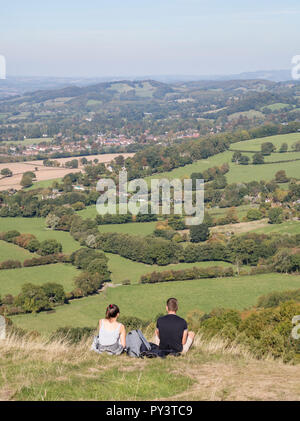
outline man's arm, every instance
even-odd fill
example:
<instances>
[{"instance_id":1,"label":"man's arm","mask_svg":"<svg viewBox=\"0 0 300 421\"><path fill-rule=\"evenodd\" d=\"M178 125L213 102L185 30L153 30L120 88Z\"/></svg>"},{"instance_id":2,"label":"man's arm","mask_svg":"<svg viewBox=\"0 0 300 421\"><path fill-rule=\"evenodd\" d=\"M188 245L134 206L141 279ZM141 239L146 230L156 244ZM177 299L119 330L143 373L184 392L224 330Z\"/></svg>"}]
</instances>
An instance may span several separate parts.
<instances>
[{"instance_id":1,"label":"man's arm","mask_svg":"<svg viewBox=\"0 0 300 421\"><path fill-rule=\"evenodd\" d=\"M188 333L188 329L185 329L183 333L182 341L182 345L185 345L187 341Z\"/></svg>"},{"instance_id":2,"label":"man's arm","mask_svg":"<svg viewBox=\"0 0 300 421\"><path fill-rule=\"evenodd\" d=\"M159 330L157 327L155 330L155 334L159 339Z\"/></svg>"}]
</instances>

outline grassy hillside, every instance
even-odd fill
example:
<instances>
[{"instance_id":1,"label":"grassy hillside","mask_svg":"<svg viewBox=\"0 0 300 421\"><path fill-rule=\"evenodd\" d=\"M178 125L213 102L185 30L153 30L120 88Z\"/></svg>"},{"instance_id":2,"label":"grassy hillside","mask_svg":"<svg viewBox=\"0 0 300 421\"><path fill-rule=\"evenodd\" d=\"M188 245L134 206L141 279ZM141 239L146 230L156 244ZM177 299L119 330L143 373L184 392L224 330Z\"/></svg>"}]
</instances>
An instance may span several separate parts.
<instances>
[{"instance_id":1,"label":"grassy hillside","mask_svg":"<svg viewBox=\"0 0 300 421\"><path fill-rule=\"evenodd\" d=\"M120 305L121 315L128 316L135 316L145 320L151 320L158 314L164 311L166 300L171 296L178 298L180 304L179 315L184 316L191 310L200 309L207 312L214 308L219 307L241 309L247 308L255 304L258 297L269 292L300 288L300 275L270 274L227 278L207 279L177 282L170 282L155 284L124 286L113 288L107 288L104 293L73 301L68 305L57 307L56 312L51 314L44 313L12 316L13 322L18 326L44 332L51 331L64 326L96 326L98 319L103 317L106 308L109 303L115 303Z\"/></svg>"},{"instance_id":2,"label":"grassy hillside","mask_svg":"<svg viewBox=\"0 0 300 421\"><path fill-rule=\"evenodd\" d=\"M289 133L291 134L278 135L261 138L258 138L245 141L238 142L231 145L231 149L238 150L261 151L261 144L267 142L272 142L277 149L279 149L282 143L287 143L290 151L292 144L300 140L300 133Z\"/></svg>"},{"instance_id":3,"label":"grassy hillside","mask_svg":"<svg viewBox=\"0 0 300 421\"><path fill-rule=\"evenodd\" d=\"M274 179L277 171L281 169L285 170L288 177L292 177L299 178L299 161L287 162L270 164L254 165L238 165L231 162L233 151L227 151L213 156L205 160L200 160L188 165L173 170L168 172L159 173L147 178L148 182L153 178L166 178L170 180L176 178L189 177L194 172L201 172L209 168L222 165L224 163L228 163L230 168L229 172L225 175L228 183L245 182L265 180L269 180ZM290 154L291 153L281 154L275 153L265 159L266 162L272 162L282 160L289 160L297 158L300 158L300 154L296 153ZM233 144L235 149L251 150L251 148L245 146L244 143L253 141L240 142ZM251 154L247 155L251 158Z\"/></svg>"},{"instance_id":4,"label":"grassy hillside","mask_svg":"<svg viewBox=\"0 0 300 421\"><path fill-rule=\"evenodd\" d=\"M0 294L2 297L7 294L17 295L21 290L22 285L26 283L32 283L36 285L41 285L48 282L55 282L62 285L67 293L73 289L74 289L74 285L73 278L80 272L71 265L60 264L53 264L45 266L38 266L15 269L1 270L0 273Z\"/></svg>"},{"instance_id":5,"label":"grassy hillside","mask_svg":"<svg viewBox=\"0 0 300 421\"><path fill-rule=\"evenodd\" d=\"M66 343L48 342L40 338L34 340L26 338L22 340L11 337L6 341L0 341L0 400L66 401L81 400L110 401L161 400L184 401L201 400L299 400L300 367L276 362L270 359L256 360L245 349L237 345L228 347L224 341L216 339L206 342L200 336L196 336L194 345L186 356L170 357L163 359L135 359L122 355L118 357L96 354L90 351L91 340L72 346ZM151 339L150 333L147 339Z\"/></svg>"},{"instance_id":6,"label":"grassy hillside","mask_svg":"<svg viewBox=\"0 0 300 421\"><path fill-rule=\"evenodd\" d=\"M48 239L55 239L61 243L63 247L63 252L68 253L72 252L79 248L79 244L71 237L69 233L61 231L53 231L46 228L45 223L45 218L25 218L19 217L13 218L9 217L5 218L0 216L0 232L11 230L17 230L22 233L30 233L36 236L39 241L42 241Z\"/></svg>"}]
</instances>

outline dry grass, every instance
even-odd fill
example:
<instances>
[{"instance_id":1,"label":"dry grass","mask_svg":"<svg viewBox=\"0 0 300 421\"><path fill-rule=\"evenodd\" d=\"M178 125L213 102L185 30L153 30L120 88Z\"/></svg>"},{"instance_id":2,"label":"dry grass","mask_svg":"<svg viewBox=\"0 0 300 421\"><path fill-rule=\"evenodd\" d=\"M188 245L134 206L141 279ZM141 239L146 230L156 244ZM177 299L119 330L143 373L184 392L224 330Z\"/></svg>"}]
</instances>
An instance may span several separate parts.
<instances>
[{"instance_id":1,"label":"dry grass","mask_svg":"<svg viewBox=\"0 0 300 421\"><path fill-rule=\"evenodd\" d=\"M240 234L250 231L258 229L263 228L269 225L268 223L268 219L264 219L256 221L244 222L233 224L229 224L222 226L211 227L211 232L214 233L220 233L225 234L229 232L229 233Z\"/></svg>"},{"instance_id":2,"label":"dry grass","mask_svg":"<svg viewBox=\"0 0 300 421\"><path fill-rule=\"evenodd\" d=\"M73 346L65 339L49 342L48 338L33 338L29 336L22 338L10 335L7 340L0 341L0 400L12 400L17 398L24 388L30 388L36 386L38 369L38 379L41 385L34 399L42 400L47 398L47 382L63 383L72 390L76 390L76 379L80 379L79 387L84 387L82 382L91 382L96 381L99 375L107 372L107 383L115 383L118 378L126 382L127 376L136 375L133 386L131 382L132 395L125 397L128 401L138 399L139 384L147 374L156 375L157 368L161 372L165 371L170 379L170 373L183 378L189 377L190 381L181 392L172 394L166 398L157 397L155 400L299 400L300 384L300 366L292 366L271 358L259 360L241 345L231 343L217 337L205 341L201 335L197 335L192 348L188 354L179 358L170 357L165 360L130 359L125 356L117 357L96 354L90 351L91 340L86 340ZM117 370L117 377L109 378L111 370Z\"/></svg>"}]
</instances>

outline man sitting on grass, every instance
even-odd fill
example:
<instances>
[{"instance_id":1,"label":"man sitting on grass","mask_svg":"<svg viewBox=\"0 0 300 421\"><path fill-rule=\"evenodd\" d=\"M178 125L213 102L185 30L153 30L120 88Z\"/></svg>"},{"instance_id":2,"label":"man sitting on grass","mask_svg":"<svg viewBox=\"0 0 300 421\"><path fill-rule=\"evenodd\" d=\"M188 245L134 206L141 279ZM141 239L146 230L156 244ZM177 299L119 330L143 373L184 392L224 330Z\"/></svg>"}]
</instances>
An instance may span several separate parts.
<instances>
[{"instance_id":1,"label":"man sitting on grass","mask_svg":"<svg viewBox=\"0 0 300 421\"><path fill-rule=\"evenodd\" d=\"M183 319L176 315L178 308L178 303L176 298L168 298L166 308L168 314L158 319L155 333L156 335L155 342L159 347L160 350L170 351L184 354L188 351L192 344L195 336L194 332L188 332L187 322Z\"/></svg>"}]
</instances>

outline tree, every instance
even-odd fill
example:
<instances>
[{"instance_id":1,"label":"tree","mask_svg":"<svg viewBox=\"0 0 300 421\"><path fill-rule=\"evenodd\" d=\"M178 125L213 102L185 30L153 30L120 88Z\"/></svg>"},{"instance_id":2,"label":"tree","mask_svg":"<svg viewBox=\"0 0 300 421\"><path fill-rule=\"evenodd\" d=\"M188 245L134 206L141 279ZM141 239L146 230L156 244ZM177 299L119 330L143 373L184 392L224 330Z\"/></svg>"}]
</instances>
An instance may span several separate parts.
<instances>
[{"instance_id":1,"label":"tree","mask_svg":"<svg viewBox=\"0 0 300 421\"><path fill-rule=\"evenodd\" d=\"M280 153L284 153L287 152L288 148L288 144L286 143L282 143L282 144L279 150Z\"/></svg>"},{"instance_id":2,"label":"tree","mask_svg":"<svg viewBox=\"0 0 300 421\"><path fill-rule=\"evenodd\" d=\"M235 151L232 157L232 162L237 163L235 164L239 164L240 158L242 157L242 153L239 151Z\"/></svg>"},{"instance_id":3,"label":"tree","mask_svg":"<svg viewBox=\"0 0 300 421\"><path fill-rule=\"evenodd\" d=\"M266 142L262 143L261 147L261 151L262 155L269 155L276 150L276 149L273 143L269 142Z\"/></svg>"},{"instance_id":4,"label":"tree","mask_svg":"<svg viewBox=\"0 0 300 421\"><path fill-rule=\"evenodd\" d=\"M38 312L42 310L46 310L50 308L49 301L42 287L32 284L28 283L23 285L20 293L17 297L15 301L16 306L22 307L26 312Z\"/></svg>"},{"instance_id":5,"label":"tree","mask_svg":"<svg viewBox=\"0 0 300 421\"><path fill-rule=\"evenodd\" d=\"M243 154L240 158L239 164L240 163L242 165L248 165L250 160L250 158L248 156L244 155Z\"/></svg>"},{"instance_id":6,"label":"tree","mask_svg":"<svg viewBox=\"0 0 300 421\"><path fill-rule=\"evenodd\" d=\"M32 177L28 174L23 174L22 178L20 183L22 187L26 188L32 186L33 184Z\"/></svg>"},{"instance_id":7,"label":"tree","mask_svg":"<svg viewBox=\"0 0 300 421\"><path fill-rule=\"evenodd\" d=\"M64 303L66 298L63 286L59 284L49 282L41 286L50 304L62 304Z\"/></svg>"},{"instance_id":8,"label":"tree","mask_svg":"<svg viewBox=\"0 0 300 421\"><path fill-rule=\"evenodd\" d=\"M247 220L249 221L253 221L261 219L262 217L263 216L261 211L257 209L250 209L247 213Z\"/></svg>"},{"instance_id":9,"label":"tree","mask_svg":"<svg viewBox=\"0 0 300 421\"><path fill-rule=\"evenodd\" d=\"M292 149L297 152L299 152L300 150L300 141L295 142L292 146Z\"/></svg>"},{"instance_id":10,"label":"tree","mask_svg":"<svg viewBox=\"0 0 300 421\"><path fill-rule=\"evenodd\" d=\"M12 171L8 168L3 168L1 171L1 175L5 177L11 177L13 175Z\"/></svg>"},{"instance_id":11,"label":"tree","mask_svg":"<svg viewBox=\"0 0 300 421\"><path fill-rule=\"evenodd\" d=\"M262 154L260 153L255 153L253 156L252 161L254 165L260 164L264 164L264 158Z\"/></svg>"},{"instance_id":12,"label":"tree","mask_svg":"<svg viewBox=\"0 0 300 421\"><path fill-rule=\"evenodd\" d=\"M279 170L275 175L275 181L278 183L285 183L289 181L289 179L286 174L285 170Z\"/></svg>"},{"instance_id":13,"label":"tree","mask_svg":"<svg viewBox=\"0 0 300 421\"><path fill-rule=\"evenodd\" d=\"M191 226L190 231L190 238L191 242L196 243L207 240L209 236L209 230L208 225L202 223L202 224Z\"/></svg>"},{"instance_id":14,"label":"tree","mask_svg":"<svg viewBox=\"0 0 300 421\"><path fill-rule=\"evenodd\" d=\"M276 208L271 208L268 213L269 223L272 224L278 224L282 223L283 220L282 215L283 211L281 207L274 207Z\"/></svg>"},{"instance_id":15,"label":"tree","mask_svg":"<svg viewBox=\"0 0 300 421\"><path fill-rule=\"evenodd\" d=\"M31 252L35 252L39 250L40 246L40 242L36 239L32 239L28 244L26 248Z\"/></svg>"},{"instance_id":16,"label":"tree","mask_svg":"<svg viewBox=\"0 0 300 421\"><path fill-rule=\"evenodd\" d=\"M62 250L62 245L54 239L49 239L51 240L44 240L40 245L39 253L44 256L44 255L48 255L56 253L60 253Z\"/></svg>"},{"instance_id":17,"label":"tree","mask_svg":"<svg viewBox=\"0 0 300 421\"><path fill-rule=\"evenodd\" d=\"M47 227L53 230L57 227L59 222L60 222L60 218L54 214L50 213L49 213L46 218L46 220L45 222Z\"/></svg>"}]
</instances>

